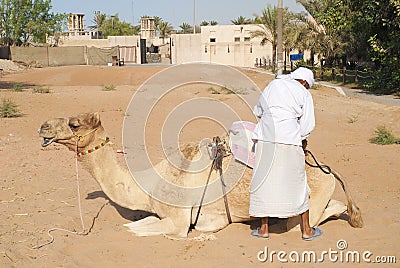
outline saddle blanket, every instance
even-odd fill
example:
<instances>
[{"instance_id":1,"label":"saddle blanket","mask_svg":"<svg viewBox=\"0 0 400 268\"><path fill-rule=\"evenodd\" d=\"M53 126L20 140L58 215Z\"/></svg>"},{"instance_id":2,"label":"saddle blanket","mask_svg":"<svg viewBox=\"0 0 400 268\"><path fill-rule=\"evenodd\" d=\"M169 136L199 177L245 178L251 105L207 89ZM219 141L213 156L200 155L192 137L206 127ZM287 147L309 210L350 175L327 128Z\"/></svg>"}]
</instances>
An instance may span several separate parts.
<instances>
[{"instance_id":1,"label":"saddle blanket","mask_svg":"<svg viewBox=\"0 0 400 268\"><path fill-rule=\"evenodd\" d=\"M254 161L255 157L254 148L254 143L251 137L255 128L256 124L251 122L243 121L237 121L232 124L229 130L229 136L230 140L229 143L232 153L236 160L252 168L254 167Z\"/></svg>"}]
</instances>

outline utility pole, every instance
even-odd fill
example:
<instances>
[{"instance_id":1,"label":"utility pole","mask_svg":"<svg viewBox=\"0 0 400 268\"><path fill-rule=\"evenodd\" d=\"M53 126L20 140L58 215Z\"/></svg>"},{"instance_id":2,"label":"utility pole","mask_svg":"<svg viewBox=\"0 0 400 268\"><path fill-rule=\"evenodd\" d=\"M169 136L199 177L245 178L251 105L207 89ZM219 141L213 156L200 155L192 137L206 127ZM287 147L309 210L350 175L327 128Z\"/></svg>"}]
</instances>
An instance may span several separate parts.
<instances>
[{"instance_id":1,"label":"utility pole","mask_svg":"<svg viewBox=\"0 0 400 268\"><path fill-rule=\"evenodd\" d=\"M133 7L133 0L132 1L132 26L135 26L135 9Z\"/></svg>"},{"instance_id":2,"label":"utility pole","mask_svg":"<svg viewBox=\"0 0 400 268\"><path fill-rule=\"evenodd\" d=\"M277 19L277 75L281 75L283 71L283 4L283 0L278 0Z\"/></svg>"},{"instance_id":3,"label":"utility pole","mask_svg":"<svg viewBox=\"0 0 400 268\"><path fill-rule=\"evenodd\" d=\"M194 11L193 16L194 19L193 24L193 32L195 35L196 31L196 27L195 29L196 25L196 0L194 0L194 8L193 13Z\"/></svg>"}]
</instances>

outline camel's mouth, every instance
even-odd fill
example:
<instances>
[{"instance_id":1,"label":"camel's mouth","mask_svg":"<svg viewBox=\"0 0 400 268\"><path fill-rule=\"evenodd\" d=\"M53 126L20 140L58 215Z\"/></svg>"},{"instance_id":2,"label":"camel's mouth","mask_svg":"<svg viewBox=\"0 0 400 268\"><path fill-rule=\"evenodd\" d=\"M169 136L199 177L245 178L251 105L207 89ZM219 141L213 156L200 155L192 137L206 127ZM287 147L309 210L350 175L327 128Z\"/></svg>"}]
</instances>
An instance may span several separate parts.
<instances>
[{"instance_id":1,"label":"camel's mouth","mask_svg":"<svg viewBox=\"0 0 400 268\"><path fill-rule=\"evenodd\" d=\"M44 136L42 143L42 147L45 147L51 144L54 140L54 138L45 138Z\"/></svg>"}]
</instances>

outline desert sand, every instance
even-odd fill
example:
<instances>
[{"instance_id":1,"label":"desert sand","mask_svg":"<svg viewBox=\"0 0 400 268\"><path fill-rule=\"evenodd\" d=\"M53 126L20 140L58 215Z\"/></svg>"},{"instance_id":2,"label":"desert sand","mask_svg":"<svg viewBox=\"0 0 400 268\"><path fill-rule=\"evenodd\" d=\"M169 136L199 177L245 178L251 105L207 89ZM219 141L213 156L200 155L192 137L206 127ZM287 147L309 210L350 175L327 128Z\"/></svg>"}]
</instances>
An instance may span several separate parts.
<instances>
[{"instance_id":1,"label":"desert sand","mask_svg":"<svg viewBox=\"0 0 400 268\"><path fill-rule=\"evenodd\" d=\"M293 261L282 263L275 255L264 263L258 260L259 253L267 247L269 251L301 252L313 250L319 255L324 251L335 250L339 252L358 251L361 257L360 263L349 263L355 267L364 267L363 252L372 252L367 257L374 262L379 257L395 256L399 263L400 236L398 231L400 227L400 145L376 145L369 142L377 126L385 125L400 137L400 107L383 104L365 99L340 95L334 89L318 86L311 90L314 100L317 126L309 139L309 149L322 161L341 173L363 215L365 226L359 229L352 228L344 217L327 221L320 226L325 232L320 239L309 242L302 241L299 232L272 233L269 240L257 239L250 236L250 230L258 222L233 224L215 234L216 240L199 241L190 239L201 234L195 231L189 234L189 240L172 240L162 236L148 237L136 237L123 226L139 215L109 201L93 178L80 166L79 173L83 218L89 233L86 237L57 231L53 232L56 241L37 250L31 248L48 240L47 231L55 227L81 231L81 224L78 209L75 164L74 154L61 145L53 145L43 148L36 131L44 121L57 117L68 117L81 113L98 111L116 151L122 148L122 128L125 112L133 94L148 78L168 67L161 66L88 67L84 65L25 70L3 75L0 79L0 99L10 99L19 106L23 116L15 118L0 118L0 164L1 168L0 211L1 215L0 232L0 267L262 267L288 267ZM221 129L202 120L186 125L180 138L180 142L196 142L205 137L211 138L221 134ZM201 96L212 97L234 107L238 103L234 94L212 94L208 86L189 85L183 94L173 94L173 101ZM240 70L262 89L274 78L270 75L248 70ZM349 264L339 258L336 262L325 255L324 262L310 263L306 262L300 267L331 267ZM163 117L151 116L149 122L149 135L158 136ZM162 159L158 142L153 142L149 148L155 162ZM51 89L49 94L34 93L33 89L39 86ZM343 192L338 186L333 198L345 201ZM23 84L24 92L15 92L12 88L15 83ZM338 240L346 240L347 248L341 251L337 247ZM104 91L104 85L114 85L116 90ZM125 165L124 155L118 154L121 165ZM245 119L252 120L247 111L243 111ZM377 265L386 268L389 263ZM389 265L395 268L398 264Z\"/></svg>"}]
</instances>

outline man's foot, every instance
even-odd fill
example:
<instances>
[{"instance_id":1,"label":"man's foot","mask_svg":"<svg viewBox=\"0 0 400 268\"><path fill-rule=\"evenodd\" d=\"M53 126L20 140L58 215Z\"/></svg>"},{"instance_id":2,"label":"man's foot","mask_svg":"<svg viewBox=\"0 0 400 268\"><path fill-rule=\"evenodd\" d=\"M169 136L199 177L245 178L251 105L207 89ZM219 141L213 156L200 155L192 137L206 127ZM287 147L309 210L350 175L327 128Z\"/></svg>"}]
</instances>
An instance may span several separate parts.
<instances>
[{"instance_id":1,"label":"man's foot","mask_svg":"<svg viewBox=\"0 0 400 268\"><path fill-rule=\"evenodd\" d=\"M257 238L266 238L266 239L270 238L269 234L267 233L263 233L265 234L260 233L260 228L256 228L258 229L252 230L251 235Z\"/></svg>"},{"instance_id":2,"label":"man's foot","mask_svg":"<svg viewBox=\"0 0 400 268\"><path fill-rule=\"evenodd\" d=\"M307 235L304 235L303 233L302 239L305 241L311 241L321 236L322 236L323 232L321 229L315 227L314 229L314 227L310 229L312 230L311 234Z\"/></svg>"}]
</instances>

